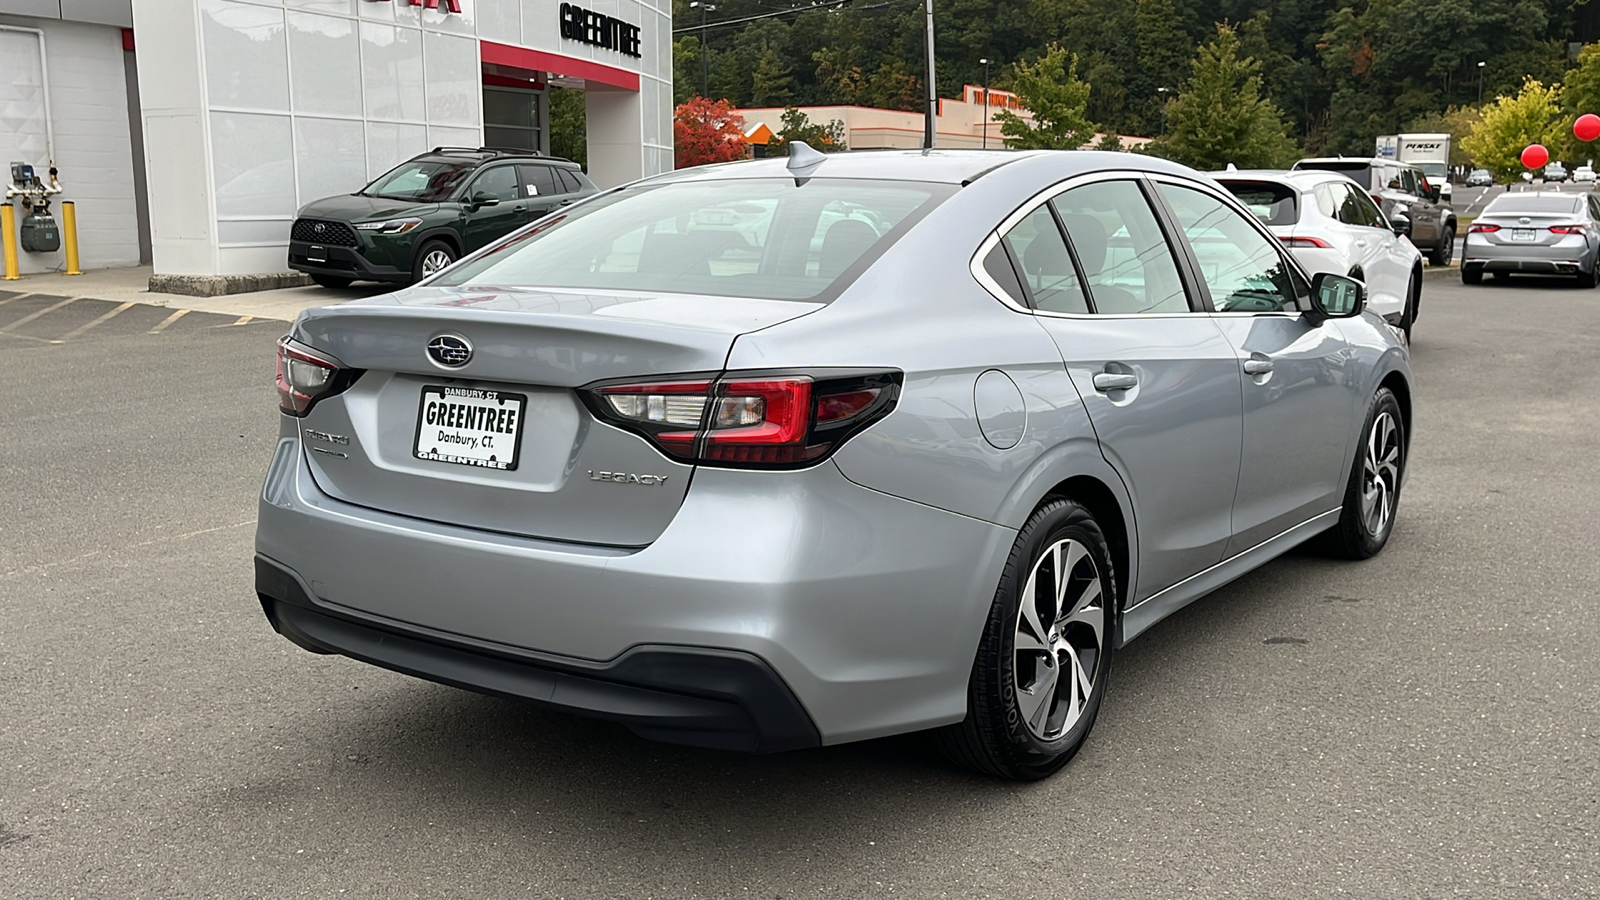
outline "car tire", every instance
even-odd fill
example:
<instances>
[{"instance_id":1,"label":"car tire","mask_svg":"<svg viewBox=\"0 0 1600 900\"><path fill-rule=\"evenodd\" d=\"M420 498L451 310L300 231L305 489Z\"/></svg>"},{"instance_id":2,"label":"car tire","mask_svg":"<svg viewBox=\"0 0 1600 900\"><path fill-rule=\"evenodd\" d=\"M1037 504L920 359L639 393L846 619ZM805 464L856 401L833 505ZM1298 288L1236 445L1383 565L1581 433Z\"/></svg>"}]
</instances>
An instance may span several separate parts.
<instances>
[{"instance_id":1,"label":"car tire","mask_svg":"<svg viewBox=\"0 0 1600 900\"><path fill-rule=\"evenodd\" d=\"M1447 227L1443 233L1442 239L1430 253L1428 259L1430 264L1436 266L1448 266L1452 260L1455 235L1454 227Z\"/></svg>"},{"instance_id":2,"label":"car tire","mask_svg":"<svg viewBox=\"0 0 1600 900\"><path fill-rule=\"evenodd\" d=\"M1071 499L1055 499L1040 507L1020 530L994 597L969 680L967 716L963 721L934 732L939 747L956 763L998 778L1025 781L1046 778L1066 764L1085 742L1108 688L1116 609L1115 577L1106 537L1091 512ZM1067 570L1064 583L1057 578L1057 567Z\"/></svg>"},{"instance_id":3,"label":"car tire","mask_svg":"<svg viewBox=\"0 0 1600 900\"><path fill-rule=\"evenodd\" d=\"M353 282L354 278L349 278L320 275L311 275L311 280L316 284L322 287L332 289L341 289L349 287Z\"/></svg>"},{"instance_id":4,"label":"car tire","mask_svg":"<svg viewBox=\"0 0 1600 900\"><path fill-rule=\"evenodd\" d=\"M1408 452L1405 434L1405 422L1398 400L1388 388L1380 388L1374 396L1363 426L1361 441L1356 450L1338 523L1322 535L1323 548L1336 557L1354 560L1371 558L1381 552L1392 533Z\"/></svg>"},{"instance_id":5,"label":"car tire","mask_svg":"<svg viewBox=\"0 0 1600 900\"><path fill-rule=\"evenodd\" d=\"M1588 271L1580 271L1577 277L1577 283L1579 288L1584 289L1591 289L1595 287L1597 282L1597 274L1595 268Z\"/></svg>"},{"instance_id":6,"label":"car tire","mask_svg":"<svg viewBox=\"0 0 1600 900\"><path fill-rule=\"evenodd\" d=\"M413 282L417 282L454 262L459 256L451 245L442 240L434 239L426 242L418 249L413 266Z\"/></svg>"},{"instance_id":7,"label":"car tire","mask_svg":"<svg viewBox=\"0 0 1600 900\"><path fill-rule=\"evenodd\" d=\"M1469 285L1476 285L1481 284L1483 277L1483 272L1481 268L1463 266L1461 269L1461 278L1464 284Z\"/></svg>"}]
</instances>

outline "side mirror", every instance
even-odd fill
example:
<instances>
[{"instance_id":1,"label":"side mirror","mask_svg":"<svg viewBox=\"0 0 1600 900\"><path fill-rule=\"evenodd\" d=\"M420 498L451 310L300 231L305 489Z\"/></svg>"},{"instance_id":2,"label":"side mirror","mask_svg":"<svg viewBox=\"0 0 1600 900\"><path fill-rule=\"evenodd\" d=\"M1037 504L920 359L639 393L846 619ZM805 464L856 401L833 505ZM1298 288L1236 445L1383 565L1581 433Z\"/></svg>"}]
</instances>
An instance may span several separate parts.
<instances>
[{"instance_id":1,"label":"side mirror","mask_svg":"<svg viewBox=\"0 0 1600 900\"><path fill-rule=\"evenodd\" d=\"M498 197L493 194L486 191L478 191L473 194L470 201L475 208L478 208L497 205L500 201Z\"/></svg>"},{"instance_id":2,"label":"side mirror","mask_svg":"<svg viewBox=\"0 0 1600 900\"><path fill-rule=\"evenodd\" d=\"M1403 236L1410 236L1412 229L1412 222L1409 216L1397 212L1391 214L1389 218L1392 229L1396 235Z\"/></svg>"},{"instance_id":3,"label":"side mirror","mask_svg":"<svg viewBox=\"0 0 1600 900\"><path fill-rule=\"evenodd\" d=\"M1439 185L1429 185L1428 196L1431 202L1437 202L1440 200L1442 193L1442 187Z\"/></svg>"},{"instance_id":4,"label":"side mirror","mask_svg":"<svg viewBox=\"0 0 1600 900\"><path fill-rule=\"evenodd\" d=\"M1322 318L1349 318L1359 315L1366 306L1366 289L1360 281L1332 273L1324 272L1315 275L1312 282L1311 303L1314 311Z\"/></svg>"}]
</instances>

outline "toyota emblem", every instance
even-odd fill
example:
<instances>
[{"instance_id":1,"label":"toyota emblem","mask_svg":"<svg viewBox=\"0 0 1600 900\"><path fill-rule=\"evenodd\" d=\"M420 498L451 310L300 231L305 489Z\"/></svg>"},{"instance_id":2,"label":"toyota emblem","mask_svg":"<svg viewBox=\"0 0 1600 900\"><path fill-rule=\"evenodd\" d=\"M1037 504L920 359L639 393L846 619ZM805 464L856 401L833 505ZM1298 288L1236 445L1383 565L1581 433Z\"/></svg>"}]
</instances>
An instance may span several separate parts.
<instances>
[{"instance_id":1,"label":"toyota emblem","mask_svg":"<svg viewBox=\"0 0 1600 900\"><path fill-rule=\"evenodd\" d=\"M326 231L326 224L318 222L314 224L312 227L313 232L320 234Z\"/></svg>"},{"instance_id":2,"label":"toyota emblem","mask_svg":"<svg viewBox=\"0 0 1600 900\"><path fill-rule=\"evenodd\" d=\"M473 347L465 338L458 335L444 334L433 337L427 345L427 354L431 360L442 367L451 368L459 368L467 364L473 356Z\"/></svg>"}]
</instances>

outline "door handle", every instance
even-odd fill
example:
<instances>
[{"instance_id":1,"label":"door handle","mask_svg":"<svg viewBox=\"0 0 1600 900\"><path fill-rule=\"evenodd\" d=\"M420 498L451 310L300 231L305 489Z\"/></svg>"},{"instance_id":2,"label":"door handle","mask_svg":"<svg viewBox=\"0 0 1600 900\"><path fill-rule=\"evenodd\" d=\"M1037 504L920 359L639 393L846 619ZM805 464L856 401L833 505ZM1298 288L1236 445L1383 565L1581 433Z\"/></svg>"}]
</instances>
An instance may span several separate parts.
<instances>
[{"instance_id":1,"label":"door handle","mask_svg":"<svg viewBox=\"0 0 1600 900\"><path fill-rule=\"evenodd\" d=\"M1106 392L1114 390L1124 390L1136 387L1138 383L1138 375L1130 373L1121 373L1101 372L1093 375L1092 382L1094 387L1097 391Z\"/></svg>"},{"instance_id":2,"label":"door handle","mask_svg":"<svg viewBox=\"0 0 1600 900\"><path fill-rule=\"evenodd\" d=\"M1254 358L1243 361L1243 370L1246 374L1253 375L1264 375L1273 371L1274 365L1273 360L1262 358Z\"/></svg>"}]
</instances>

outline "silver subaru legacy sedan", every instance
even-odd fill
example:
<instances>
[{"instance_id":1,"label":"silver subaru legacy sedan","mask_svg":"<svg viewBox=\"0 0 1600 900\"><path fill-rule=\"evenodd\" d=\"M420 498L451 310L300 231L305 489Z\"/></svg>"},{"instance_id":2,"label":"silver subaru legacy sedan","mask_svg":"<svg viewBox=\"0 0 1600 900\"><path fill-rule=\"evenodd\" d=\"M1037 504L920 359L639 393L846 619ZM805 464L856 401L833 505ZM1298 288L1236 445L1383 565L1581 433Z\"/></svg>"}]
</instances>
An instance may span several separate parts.
<instances>
[{"instance_id":1,"label":"silver subaru legacy sedan","mask_svg":"<svg viewBox=\"0 0 1600 900\"><path fill-rule=\"evenodd\" d=\"M794 156L679 171L607 192L534 223L406 291L305 311L278 347L281 434L261 495L255 567L258 596L273 627L292 642L430 680L617 722L650 739L770 752L928 729L954 760L999 777L1034 780L1058 770L1084 742L1109 689L1113 651L1167 615L1312 537L1354 560L1379 553L1393 530L1412 421L1412 384L1405 342L1365 305L1364 285L1335 273L1309 277L1258 220L1204 175L1153 158L1101 152L885 152L823 156L798 146Z\"/></svg>"}]
</instances>

